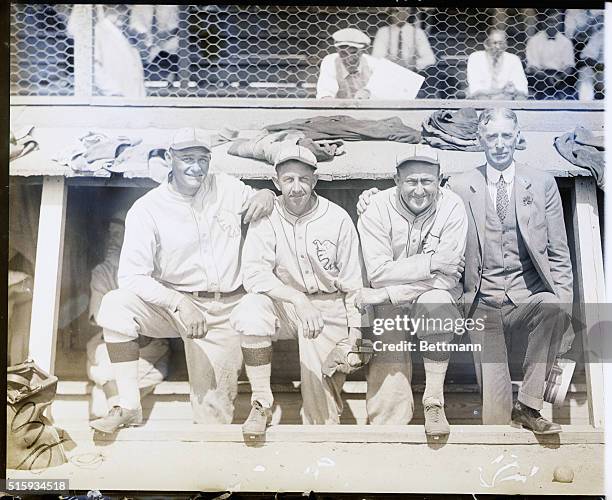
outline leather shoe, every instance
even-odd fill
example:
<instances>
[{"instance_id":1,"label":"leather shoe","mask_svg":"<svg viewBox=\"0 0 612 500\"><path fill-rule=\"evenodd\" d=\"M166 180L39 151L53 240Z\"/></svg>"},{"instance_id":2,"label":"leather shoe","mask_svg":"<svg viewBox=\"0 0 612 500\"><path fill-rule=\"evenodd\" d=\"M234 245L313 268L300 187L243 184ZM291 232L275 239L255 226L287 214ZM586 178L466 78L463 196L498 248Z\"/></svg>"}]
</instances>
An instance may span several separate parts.
<instances>
[{"instance_id":1,"label":"leather shoe","mask_svg":"<svg viewBox=\"0 0 612 500\"><path fill-rule=\"evenodd\" d=\"M549 420L543 417L538 410L536 410L517 401L514 405L511 415L512 425L519 426L530 430L535 434L547 435L552 434L559 434L562 430L560 425Z\"/></svg>"}]
</instances>

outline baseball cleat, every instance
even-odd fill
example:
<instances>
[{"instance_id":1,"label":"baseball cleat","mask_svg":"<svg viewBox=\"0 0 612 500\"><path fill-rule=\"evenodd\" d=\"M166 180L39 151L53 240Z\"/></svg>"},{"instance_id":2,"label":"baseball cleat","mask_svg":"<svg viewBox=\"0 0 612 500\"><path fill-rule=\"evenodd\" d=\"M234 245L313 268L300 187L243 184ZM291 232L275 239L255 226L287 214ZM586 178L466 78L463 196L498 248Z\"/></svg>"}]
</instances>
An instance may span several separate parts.
<instances>
[{"instance_id":1,"label":"baseball cleat","mask_svg":"<svg viewBox=\"0 0 612 500\"><path fill-rule=\"evenodd\" d=\"M450 434L450 427L445 415L444 409L442 405L434 404L426 405L424 411L425 417L425 431L428 436L444 436Z\"/></svg>"},{"instance_id":2,"label":"baseball cleat","mask_svg":"<svg viewBox=\"0 0 612 500\"><path fill-rule=\"evenodd\" d=\"M272 413L270 408L265 407L258 401L254 401L249 415L242 427L243 436L247 441L254 440L259 440L265 436L266 428L270 422Z\"/></svg>"},{"instance_id":3,"label":"baseball cleat","mask_svg":"<svg viewBox=\"0 0 612 500\"><path fill-rule=\"evenodd\" d=\"M111 434L124 427L140 426L143 422L142 409L140 408L132 410L123 408L119 406L114 406L105 417L100 418L90 422L90 427L102 433Z\"/></svg>"}]
</instances>

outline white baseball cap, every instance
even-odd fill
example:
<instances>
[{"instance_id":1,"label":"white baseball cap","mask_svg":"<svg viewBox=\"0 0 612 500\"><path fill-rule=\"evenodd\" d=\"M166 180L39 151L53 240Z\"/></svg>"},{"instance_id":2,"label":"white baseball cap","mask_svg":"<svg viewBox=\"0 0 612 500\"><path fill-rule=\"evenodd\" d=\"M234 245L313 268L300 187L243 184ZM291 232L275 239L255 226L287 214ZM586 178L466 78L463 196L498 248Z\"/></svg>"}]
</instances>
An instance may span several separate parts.
<instances>
[{"instance_id":1,"label":"white baseball cap","mask_svg":"<svg viewBox=\"0 0 612 500\"><path fill-rule=\"evenodd\" d=\"M346 28L336 31L332 36L335 47L347 46L359 48L364 48L370 45L370 37L358 29L352 28Z\"/></svg>"},{"instance_id":2,"label":"white baseball cap","mask_svg":"<svg viewBox=\"0 0 612 500\"><path fill-rule=\"evenodd\" d=\"M288 160L296 160L310 166L315 169L317 168L317 160L314 154L309 149L286 140L287 144L282 145L275 160L274 167Z\"/></svg>"},{"instance_id":3,"label":"white baseball cap","mask_svg":"<svg viewBox=\"0 0 612 500\"><path fill-rule=\"evenodd\" d=\"M204 131L198 128L182 128L177 131L172 138L169 147L173 150L180 150L195 147L202 147L212 152L212 144L210 136Z\"/></svg>"},{"instance_id":4,"label":"white baseball cap","mask_svg":"<svg viewBox=\"0 0 612 500\"><path fill-rule=\"evenodd\" d=\"M405 163L410 162L418 162L427 163L433 165L440 166L439 156L436 150L429 146L416 144L412 146L409 150L402 154L397 156L395 164L396 168Z\"/></svg>"}]
</instances>

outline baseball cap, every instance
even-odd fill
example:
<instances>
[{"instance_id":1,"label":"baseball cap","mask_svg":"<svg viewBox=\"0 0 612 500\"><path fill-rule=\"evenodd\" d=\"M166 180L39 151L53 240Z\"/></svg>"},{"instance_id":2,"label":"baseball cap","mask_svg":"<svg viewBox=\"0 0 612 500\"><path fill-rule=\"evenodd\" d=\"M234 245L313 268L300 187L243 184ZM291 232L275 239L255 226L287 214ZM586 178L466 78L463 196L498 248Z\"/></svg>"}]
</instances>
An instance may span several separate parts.
<instances>
[{"instance_id":1,"label":"baseball cap","mask_svg":"<svg viewBox=\"0 0 612 500\"><path fill-rule=\"evenodd\" d=\"M308 149L302 146L287 141L287 144L282 145L275 160L274 167L288 160L296 160L312 167L313 169L317 169L317 160L314 154Z\"/></svg>"},{"instance_id":2,"label":"baseball cap","mask_svg":"<svg viewBox=\"0 0 612 500\"><path fill-rule=\"evenodd\" d=\"M332 36L335 47L347 46L359 48L364 48L370 45L370 37L358 29L352 28L346 28L335 32Z\"/></svg>"},{"instance_id":3,"label":"baseball cap","mask_svg":"<svg viewBox=\"0 0 612 500\"><path fill-rule=\"evenodd\" d=\"M169 147L175 151L193 147L202 147L212 152L212 144L210 136L201 129L195 128L182 128L177 131L172 138Z\"/></svg>"},{"instance_id":4,"label":"baseball cap","mask_svg":"<svg viewBox=\"0 0 612 500\"><path fill-rule=\"evenodd\" d=\"M430 164L439 167L440 163L437 151L429 146L423 145L414 145L406 152L396 157L396 168L405 163L410 162L418 162Z\"/></svg>"}]
</instances>

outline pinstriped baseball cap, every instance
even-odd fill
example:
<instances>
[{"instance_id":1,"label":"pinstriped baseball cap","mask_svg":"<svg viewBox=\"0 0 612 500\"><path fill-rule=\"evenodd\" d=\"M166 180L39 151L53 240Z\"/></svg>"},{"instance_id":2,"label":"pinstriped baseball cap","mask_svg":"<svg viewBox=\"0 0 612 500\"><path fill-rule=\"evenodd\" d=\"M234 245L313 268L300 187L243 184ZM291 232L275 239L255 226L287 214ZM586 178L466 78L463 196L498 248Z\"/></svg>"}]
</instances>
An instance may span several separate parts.
<instances>
[{"instance_id":1,"label":"pinstriped baseball cap","mask_svg":"<svg viewBox=\"0 0 612 500\"><path fill-rule=\"evenodd\" d=\"M439 167L440 163L438 153L431 146L417 144L412 146L404 153L396 157L396 168L407 162L418 162L431 164Z\"/></svg>"},{"instance_id":2,"label":"pinstriped baseball cap","mask_svg":"<svg viewBox=\"0 0 612 500\"><path fill-rule=\"evenodd\" d=\"M202 147L212 152L212 142L210 137L206 132L201 129L195 128L182 128L177 131L172 138L170 144L169 148L175 151L194 147Z\"/></svg>"},{"instance_id":3,"label":"pinstriped baseball cap","mask_svg":"<svg viewBox=\"0 0 612 500\"><path fill-rule=\"evenodd\" d=\"M288 160L296 160L310 166L315 169L317 168L317 160L314 154L308 149L302 146L296 144L291 141L284 141L275 160L274 167Z\"/></svg>"}]
</instances>

